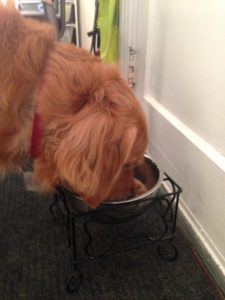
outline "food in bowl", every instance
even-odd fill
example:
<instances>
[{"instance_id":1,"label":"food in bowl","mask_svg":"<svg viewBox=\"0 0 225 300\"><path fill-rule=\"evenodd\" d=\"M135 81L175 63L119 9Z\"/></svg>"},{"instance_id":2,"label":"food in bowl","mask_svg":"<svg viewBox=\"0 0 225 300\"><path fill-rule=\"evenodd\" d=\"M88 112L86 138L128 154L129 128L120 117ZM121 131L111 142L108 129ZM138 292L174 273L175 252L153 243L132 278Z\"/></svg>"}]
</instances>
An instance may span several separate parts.
<instances>
[{"instance_id":1,"label":"food in bowl","mask_svg":"<svg viewBox=\"0 0 225 300\"><path fill-rule=\"evenodd\" d=\"M142 199L149 199L154 197L157 191L161 185L163 180L164 174L147 154L146 154L142 163L136 167L134 176L136 185L135 190L135 195L128 199L119 201L117 200L115 201L113 200L102 202L99 207L103 208L107 206L108 207L122 206L126 203L126 207L123 207L122 210L129 210L129 204L141 202ZM78 213L86 212L92 209L78 196L74 194L70 191L68 189L64 189L64 191L66 198L69 203L70 207ZM146 204L144 203L139 203L137 208L135 210ZM131 209L134 210L134 205ZM118 209L115 210L118 212Z\"/></svg>"},{"instance_id":2,"label":"food in bowl","mask_svg":"<svg viewBox=\"0 0 225 300\"><path fill-rule=\"evenodd\" d=\"M159 171L157 167L156 166L147 155L145 155L143 161L138 164L135 169L134 174L133 190L131 196L127 199L110 199L105 201L104 203L111 202L123 202L124 200L128 200L138 196L140 196L146 193L154 187L157 182L159 178Z\"/></svg>"}]
</instances>

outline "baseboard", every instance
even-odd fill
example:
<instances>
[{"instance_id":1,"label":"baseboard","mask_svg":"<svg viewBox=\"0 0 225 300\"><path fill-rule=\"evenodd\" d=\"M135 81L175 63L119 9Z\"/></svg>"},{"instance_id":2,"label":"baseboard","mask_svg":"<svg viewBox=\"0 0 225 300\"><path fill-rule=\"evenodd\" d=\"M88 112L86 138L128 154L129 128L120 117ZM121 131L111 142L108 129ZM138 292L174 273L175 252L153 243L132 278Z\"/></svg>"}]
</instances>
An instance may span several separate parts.
<instances>
[{"instance_id":1,"label":"baseboard","mask_svg":"<svg viewBox=\"0 0 225 300\"><path fill-rule=\"evenodd\" d=\"M166 109L154 98L145 96L145 99L150 106L149 115L151 132L151 140L149 150L153 158L161 168L169 174L183 189L182 198L179 207L179 215L178 222L180 227L186 233L185 235L192 243L193 247L200 257L214 279L225 293L225 260L224 247L225 243L224 234L224 220L222 212L225 208L223 196L225 191L224 187L225 171L225 158L214 148L178 119Z\"/></svg>"},{"instance_id":2,"label":"baseboard","mask_svg":"<svg viewBox=\"0 0 225 300\"><path fill-rule=\"evenodd\" d=\"M178 227L182 233L189 242L194 249L213 281L216 285L218 289L218 293L221 295L221 299L225 299L225 282L225 267L224 267L222 254L218 252L216 248L208 236L198 223L184 202L181 197L179 203L179 207L178 212L177 223ZM169 192L169 187L165 183L160 189L161 192Z\"/></svg>"},{"instance_id":3,"label":"baseboard","mask_svg":"<svg viewBox=\"0 0 225 300\"><path fill-rule=\"evenodd\" d=\"M223 263L223 258L221 253L219 253L206 233L201 227L196 220L182 199L180 199L179 206L177 222L178 227L189 241L205 266L208 272L211 276L221 292L225 297L225 269ZM164 184L163 188L168 191L168 187Z\"/></svg>"}]
</instances>

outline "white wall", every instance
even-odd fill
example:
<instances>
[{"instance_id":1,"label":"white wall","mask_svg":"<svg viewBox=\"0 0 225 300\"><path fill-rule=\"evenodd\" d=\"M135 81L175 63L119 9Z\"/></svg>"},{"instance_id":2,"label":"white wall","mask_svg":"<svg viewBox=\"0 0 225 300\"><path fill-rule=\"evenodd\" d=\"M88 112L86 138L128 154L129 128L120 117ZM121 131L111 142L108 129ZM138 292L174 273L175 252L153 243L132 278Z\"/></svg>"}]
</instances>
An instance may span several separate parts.
<instances>
[{"instance_id":1,"label":"white wall","mask_svg":"<svg viewBox=\"0 0 225 300\"><path fill-rule=\"evenodd\" d=\"M126 0L128 9L122 6L122 26L127 22L126 31L133 30L133 35L129 32L129 37L126 48L136 40L137 60L136 67L137 95L142 98L148 119L150 130L150 141L149 150L153 157L163 169L175 179L183 187L182 200L178 209L212 258L217 269L225 276L225 197L225 56L225 0L149 0L147 8L146 0ZM133 20L136 24L129 25L129 16L123 17L130 6L137 5L137 15ZM123 50L123 60L126 60L126 54ZM146 53L145 59L142 57Z\"/></svg>"},{"instance_id":2,"label":"white wall","mask_svg":"<svg viewBox=\"0 0 225 300\"><path fill-rule=\"evenodd\" d=\"M151 39L152 58L150 68L153 75L149 86L151 93L159 102L173 113L193 130L216 148L221 154L225 155L225 101L225 61L224 57L225 53L225 2L222 0L198 0L166 1L161 0L155 1L154 16L154 24L152 23L154 33Z\"/></svg>"},{"instance_id":3,"label":"white wall","mask_svg":"<svg viewBox=\"0 0 225 300\"><path fill-rule=\"evenodd\" d=\"M80 20L81 34L81 47L86 49L89 50L90 50L91 40L92 39L87 36L87 32L91 31L93 29L93 25L95 12L95 0L80 0L79 3Z\"/></svg>"},{"instance_id":4,"label":"white wall","mask_svg":"<svg viewBox=\"0 0 225 300\"><path fill-rule=\"evenodd\" d=\"M225 89L225 1L221 0L169 0L151 0L149 10L149 30L147 36L148 44L147 49L144 99L149 104L150 108L148 113L151 133L150 151L155 158L167 172L177 180L183 188L182 201L180 208L217 263L219 268L225 273L225 236L224 232L225 224Z\"/></svg>"}]
</instances>

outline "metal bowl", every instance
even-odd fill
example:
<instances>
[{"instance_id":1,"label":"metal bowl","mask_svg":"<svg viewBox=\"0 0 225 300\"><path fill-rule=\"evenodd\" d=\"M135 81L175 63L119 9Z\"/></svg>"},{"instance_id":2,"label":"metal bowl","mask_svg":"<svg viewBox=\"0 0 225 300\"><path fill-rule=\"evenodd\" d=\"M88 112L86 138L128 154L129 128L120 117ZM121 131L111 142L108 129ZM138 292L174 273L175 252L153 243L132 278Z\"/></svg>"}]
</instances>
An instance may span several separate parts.
<instances>
[{"instance_id":1,"label":"metal bowl","mask_svg":"<svg viewBox=\"0 0 225 300\"><path fill-rule=\"evenodd\" d=\"M135 178L136 178L142 182L147 188L146 192L142 194L123 201L114 201L104 202L100 205L112 205L127 204L131 203L136 202L139 200L142 200L146 198L154 197L159 187L161 186L162 182L164 176L163 173L157 166L150 157L146 153L144 156L144 163L135 168Z\"/></svg>"},{"instance_id":2,"label":"metal bowl","mask_svg":"<svg viewBox=\"0 0 225 300\"><path fill-rule=\"evenodd\" d=\"M145 210L145 208L151 202L162 183L164 175L163 173L153 161L149 155L145 154L143 164L139 166L135 169L135 177L143 183L147 187L147 191L142 194L126 200L120 201L114 201L104 202L99 205L95 210L92 209L83 201L84 200L67 189L64 188L64 194L66 198L69 205L76 214L92 211L94 212L93 217L94 221L103 223L107 222L122 222L126 217L126 219L138 214Z\"/></svg>"}]
</instances>

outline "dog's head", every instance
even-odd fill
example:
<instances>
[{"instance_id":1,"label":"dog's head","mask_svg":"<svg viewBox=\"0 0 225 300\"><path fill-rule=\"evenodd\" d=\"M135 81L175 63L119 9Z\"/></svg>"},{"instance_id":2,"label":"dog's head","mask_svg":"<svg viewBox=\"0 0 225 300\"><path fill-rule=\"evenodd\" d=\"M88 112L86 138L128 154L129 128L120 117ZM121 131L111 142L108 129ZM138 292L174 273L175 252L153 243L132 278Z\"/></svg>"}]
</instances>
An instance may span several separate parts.
<instances>
[{"instance_id":1,"label":"dog's head","mask_svg":"<svg viewBox=\"0 0 225 300\"><path fill-rule=\"evenodd\" d=\"M76 71L78 76L73 76L72 85L69 80L72 75L68 74L68 80L55 85L54 92L54 97L58 97L58 101L62 103L57 113L55 106L49 107L51 101L50 96L45 109L52 110L60 116L58 123L53 126L58 132L57 141L57 146L54 152L54 164L56 164L56 172L62 182L73 191L79 194L91 207L95 207L103 201L109 199L124 199L128 197L132 194L133 184L133 170L135 166L142 158L147 146L147 128L145 116L140 104L131 91L126 83L120 76L117 68L110 66L105 66L97 61L93 66L82 64L80 72ZM68 102L61 100L67 96ZM61 91L57 88L59 84Z\"/></svg>"}]
</instances>

